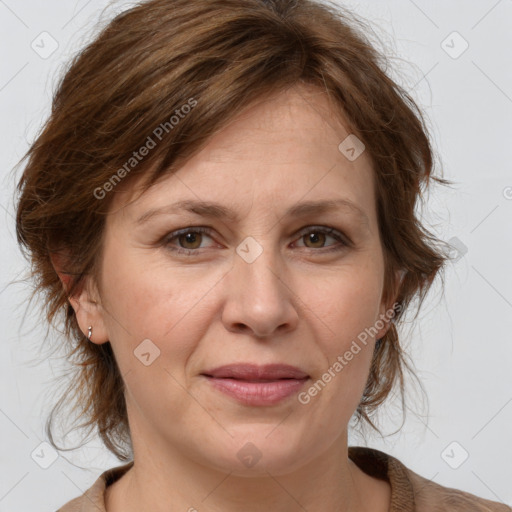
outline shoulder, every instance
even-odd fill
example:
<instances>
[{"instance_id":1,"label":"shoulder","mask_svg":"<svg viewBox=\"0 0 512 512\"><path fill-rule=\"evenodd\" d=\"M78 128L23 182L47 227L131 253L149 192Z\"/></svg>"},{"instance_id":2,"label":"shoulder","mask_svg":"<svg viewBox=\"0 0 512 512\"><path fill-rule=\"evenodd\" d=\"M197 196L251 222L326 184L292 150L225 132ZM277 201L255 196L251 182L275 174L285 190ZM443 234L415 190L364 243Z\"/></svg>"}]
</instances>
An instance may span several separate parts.
<instances>
[{"instance_id":1,"label":"shoulder","mask_svg":"<svg viewBox=\"0 0 512 512\"><path fill-rule=\"evenodd\" d=\"M443 486L421 476L405 466L402 462L388 454L375 449L364 447L349 447L349 457L364 471L372 476L387 480L391 487L391 512L398 512L498 512L512 512L512 508L502 503L484 499L472 494L456 489Z\"/></svg>"},{"instance_id":2,"label":"shoulder","mask_svg":"<svg viewBox=\"0 0 512 512\"><path fill-rule=\"evenodd\" d=\"M85 491L82 495L75 498L65 504L55 512L106 512L105 507L105 488L117 480L133 466L133 460L123 465L108 469L99 476L90 488Z\"/></svg>"},{"instance_id":3,"label":"shoulder","mask_svg":"<svg viewBox=\"0 0 512 512\"><path fill-rule=\"evenodd\" d=\"M410 469L406 468L410 480L414 491L416 505L418 512L458 511L471 512L512 512L512 508L502 503L481 498L475 495L456 489L442 486L417 474Z\"/></svg>"}]
</instances>

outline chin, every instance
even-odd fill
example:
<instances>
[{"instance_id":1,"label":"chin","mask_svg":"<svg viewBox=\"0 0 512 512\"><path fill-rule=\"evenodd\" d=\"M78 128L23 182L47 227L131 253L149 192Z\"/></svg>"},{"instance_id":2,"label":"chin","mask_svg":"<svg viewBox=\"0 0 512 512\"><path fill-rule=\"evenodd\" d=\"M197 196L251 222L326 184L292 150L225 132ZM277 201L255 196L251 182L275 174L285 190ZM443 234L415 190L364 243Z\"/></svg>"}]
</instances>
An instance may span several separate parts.
<instances>
[{"instance_id":1,"label":"chin","mask_svg":"<svg viewBox=\"0 0 512 512\"><path fill-rule=\"evenodd\" d=\"M235 476L250 477L263 477L283 475L296 470L318 455L313 448L314 444L309 448L297 431L293 434L290 430L280 430L276 428L277 423L272 425L266 424L245 429L238 427L238 432L231 437L227 438L225 443L215 443L214 448L208 455L203 450L202 455L209 458L208 464L215 466L218 470L230 473ZM232 429L226 429L232 434Z\"/></svg>"}]
</instances>

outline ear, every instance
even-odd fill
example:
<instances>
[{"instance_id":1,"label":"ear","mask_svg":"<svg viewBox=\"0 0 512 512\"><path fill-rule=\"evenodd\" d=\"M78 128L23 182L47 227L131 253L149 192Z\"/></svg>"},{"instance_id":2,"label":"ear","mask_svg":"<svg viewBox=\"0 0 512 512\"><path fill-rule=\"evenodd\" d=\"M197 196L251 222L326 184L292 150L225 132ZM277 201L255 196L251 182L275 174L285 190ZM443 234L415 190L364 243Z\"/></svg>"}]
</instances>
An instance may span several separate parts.
<instances>
[{"instance_id":1,"label":"ear","mask_svg":"<svg viewBox=\"0 0 512 512\"><path fill-rule=\"evenodd\" d=\"M87 275L83 277L78 287L73 290L73 294L69 295L72 284L72 275L66 269L69 258L65 252L54 252L50 255L53 266L61 281L70 303L74 310L80 328L87 338L90 326L92 329L92 333L90 341L97 344L102 344L110 340L109 338L104 319L104 311L101 305L99 294L96 283L91 275Z\"/></svg>"},{"instance_id":2,"label":"ear","mask_svg":"<svg viewBox=\"0 0 512 512\"><path fill-rule=\"evenodd\" d=\"M395 304L400 288L401 283L406 273L405 270L400 269L395 273L395 277L394 290L392 295L390 299L387 303L382 302L379 312L379 318L377 321L379 326L381 324L381 320L385 324L378 332L376 336L376 340L382 338L388 331L391 325L391 320L394 315L394 310L393 305Z\"/></svg>"}]
</instances>

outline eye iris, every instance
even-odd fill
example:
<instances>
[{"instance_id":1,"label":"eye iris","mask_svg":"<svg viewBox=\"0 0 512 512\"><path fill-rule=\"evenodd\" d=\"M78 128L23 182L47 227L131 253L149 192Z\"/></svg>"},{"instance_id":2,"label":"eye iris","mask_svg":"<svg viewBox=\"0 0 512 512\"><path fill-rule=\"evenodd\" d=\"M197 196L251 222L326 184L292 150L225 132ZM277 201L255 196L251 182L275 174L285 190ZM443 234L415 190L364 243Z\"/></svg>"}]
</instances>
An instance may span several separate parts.
<instances>
[{"instance_id":1,"label":"eye iris","mask_svg":"<svg viewBox=\"0 0 512 512\"><path fill-rule=\"evenodd\" d=\"M200 247L201 243L202 236L201 232L188 232L178 236L178 241L181 246L187 249L195 249ZM316 232L311 232L303 236L308 240L306 244L308 247L310 242L314 248L319 247L323 247L327 234L320 231ZM192 247L185 245L187 244L192 244Z\"/></svg>"},{"instance_id":2,"label":"eye iris","mask_svg":"<svg viewBox=\"0 0 512 512\"><path fill-rule=\"evenodd\" d=\"M325 236L327 236L323 233L315 232L307 235L306 235L308 242L312 242L313 244L318 243L319 239L320 241L322 246L325 241Z\"/></svg>"},{"instance_id":3,"label":"eye iris","mask_svg":"<svg viewBox=\"0 0 512 512\"><path fill-rule=\"evenodd\" d=\"M190 232L179 236L179 241L182 246L184 242L186 244L188 243L197 244L193 247L184 247L187 248L192 249L196 248L200 246L201 236L203 236L199 233L195 232Z\"/></svg>"}]
</instances>

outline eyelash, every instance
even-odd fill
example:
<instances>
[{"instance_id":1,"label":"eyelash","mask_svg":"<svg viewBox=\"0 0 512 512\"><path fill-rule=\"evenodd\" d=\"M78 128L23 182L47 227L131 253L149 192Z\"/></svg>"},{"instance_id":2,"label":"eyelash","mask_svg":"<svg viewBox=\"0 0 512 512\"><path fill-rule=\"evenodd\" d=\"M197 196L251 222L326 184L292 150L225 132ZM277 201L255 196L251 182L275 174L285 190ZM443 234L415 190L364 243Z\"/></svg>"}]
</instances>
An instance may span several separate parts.
<instances>
[{"instance_id":1,"label":"eyelash","mask_svg":"<svg viewBox=\"0 0 512 512\"><path fill-rule=\"evenodd\" d=\"M320 251L323 253L328 253L342 250L352 245L348 238L334 228L325 226L309 226L299 232L299 239L311 233L322 233L330 236L337 240L342 245L335 245L330 248L309 249L315 251ZM162 239L161 244L171 251L188 256L194 256L198 255L200 249L187 249L179 247L174 247L170 245L171 241L178 238L179 236L191 233L200 233L209 234L211 230L208 228L197 226L199 227L191 227L178 230L167 235Z\"/></svg>"}]
</instances>

